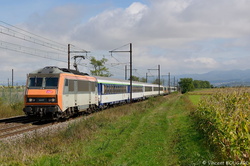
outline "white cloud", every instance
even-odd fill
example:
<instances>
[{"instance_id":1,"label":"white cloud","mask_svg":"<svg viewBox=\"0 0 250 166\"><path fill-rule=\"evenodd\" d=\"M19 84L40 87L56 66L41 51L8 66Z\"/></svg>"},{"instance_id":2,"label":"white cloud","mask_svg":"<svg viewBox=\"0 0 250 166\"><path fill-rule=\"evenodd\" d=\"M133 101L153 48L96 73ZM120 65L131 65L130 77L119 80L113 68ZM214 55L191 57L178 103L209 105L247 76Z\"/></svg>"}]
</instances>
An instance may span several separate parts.
<instances>
[{"instance_id":1,"label":"white cloud","mask_svg":"<svg viewBox=\"0 0 250 166\"><path fill-rule=\"evenodd\" d=\"M111 46L118 42L122 43L130 41L138 41L143 45L151 45L160 46L167 49L177 45L181 46L186 43L191 41L212 38L225 38L240 37L245 35L249 35L249 30L250 22L248 16L250 13L246 6L250 3L249 1L224 0L220 1L210 0L212 1L196 0L176 0L178 1L168 0L161 1L152 1L152 6L147 6L138 2L131 4L128 8L124 9L120 8L106 11L90 19L90 21L79 26L71 38L89 43L96 48L104 48L109 45Z\"/></svg>"},{"instance_id":2,"label":"white cloud","mask_svg":"<svg viewBox=\"0 0 250 166\"><path fill-rule=\"evenodd\" d=\"M202 66L206 68L212 68L217 67L218 63L213 59L208 57L200 57L196 58L192 58L186 59L183 61L189 64L188 65L191 67L194 66L192 67Z\"/></svg>"},{"instance_id":3,"label":"white cloud","mask_svg":"<svg viewBox=\"0 0 250 166\"><path fill-rule=\"evenodd\" d=\"M131 42L133 43L133 52L134 68L142 68L142 73L153 66L161 65L164 72L180 73L205 72L220 69L247 68L248 64L246 62L249 50L250 40L250 0L150 0L148 4L144 4L141 2L135 2L126 8L110 8L99 13L86 20L86 9L82 3L54 7L42 12L33 13L24 25L30 31L44 35L48 38L67 44L71 43L91 51L93 55L96 51L105 50L108 55L108 51ZM245 61L238 60L238 58L245 59Z\"/></svg>"},{"instance_id":4,"label":"white cloud","mask_svg":"<svg viewBox=\"0 0 250 166\"><path fill-rule=\"evenodd\" d=\"M53 38L59 37L63 37L69 33L72 29L80 23L84 16L84 6L80 5L71 5L67 5L61 6L51 9L44 13L43 14L39 13L33 13L28 20L27 27L28 28L32 31L41 34L39 33L45 34L52 37Z\"/></svg>"}]
</instances>

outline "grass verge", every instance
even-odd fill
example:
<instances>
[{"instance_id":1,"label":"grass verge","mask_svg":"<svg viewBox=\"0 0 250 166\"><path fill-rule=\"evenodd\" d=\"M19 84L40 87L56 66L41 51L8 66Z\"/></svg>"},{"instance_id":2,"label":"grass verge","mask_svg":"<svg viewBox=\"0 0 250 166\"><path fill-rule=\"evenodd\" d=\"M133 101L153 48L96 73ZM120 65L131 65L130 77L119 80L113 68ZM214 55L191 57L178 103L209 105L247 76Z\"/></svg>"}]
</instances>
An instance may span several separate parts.
<instances>
[{"instance_id":1,"label":"grass verge","mask_svg":"<svg viewBox=\"0 0 250 166\"><path fill-rule=\"evenodd\" d=\"M195 125L190 116L190 110L194 109L193 106L185 95L174 94L170 96L154 98L140 103L135 103L131 105L127 105L107 110L97 113L91 116L79 123L69 126L66 131L50 136L46 134L44 137L36 137L15 143L3 144L0 148L0 163L6 163L6 165L200 165L204 161L212 160L214 156L204 144L203 138L195 129Z\"/></svg>"},{"instance_id":2,"label":"grass verge","mask_svg":"<svg viewBox=\"0 0 250 166\"><path fill-rule=\"evenodd\" d=\"M0 97L0 119L2 118L6 118L14 116L23 115L24 115L23 111L21 110L24 108L24 104L23 102L11 103L5 103Z\"/></svg>"}]
</instances>

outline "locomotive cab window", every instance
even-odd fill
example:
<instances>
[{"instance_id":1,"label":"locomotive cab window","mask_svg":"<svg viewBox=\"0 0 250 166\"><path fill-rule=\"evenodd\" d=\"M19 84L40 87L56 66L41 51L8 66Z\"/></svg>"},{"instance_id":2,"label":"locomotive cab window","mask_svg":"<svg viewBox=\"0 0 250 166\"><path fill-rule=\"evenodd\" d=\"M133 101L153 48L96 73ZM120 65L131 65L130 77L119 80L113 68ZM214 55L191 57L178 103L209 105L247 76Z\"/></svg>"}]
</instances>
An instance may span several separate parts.
<instances>
[{"instance_id":1,"label":"locomotive cab window","mask_svg":"<svg viewBox=\"0 0 250 166\"><path fill-rule=\"evenodd\" d=\"M58 78L56 77L47 77L49 78L45 78L45 88L57 88L58 84Z\"/></svg>"},{"instance_id":2,"label":"locomotive cab window","mask_svg":"<svg viewBox=\"0 0 250 166\"><path fill-rule=\"evenodd\" d=\"M30 88L39 89L44 88L46 89L57 88L58 84L58 77L31 77L30 76L29 81L28 87Z\"/></svg>"},{"instance_id":3,"label":"locomotive cab window","mask_svg":"<svg viewBox=\"0 0 250 166\"><path fill-rule=\"evenodd\" d=\"M29 87L32 88L42 88L43 78L37 77L31 77L29 80Z\"/></svg>"}]
</instances>

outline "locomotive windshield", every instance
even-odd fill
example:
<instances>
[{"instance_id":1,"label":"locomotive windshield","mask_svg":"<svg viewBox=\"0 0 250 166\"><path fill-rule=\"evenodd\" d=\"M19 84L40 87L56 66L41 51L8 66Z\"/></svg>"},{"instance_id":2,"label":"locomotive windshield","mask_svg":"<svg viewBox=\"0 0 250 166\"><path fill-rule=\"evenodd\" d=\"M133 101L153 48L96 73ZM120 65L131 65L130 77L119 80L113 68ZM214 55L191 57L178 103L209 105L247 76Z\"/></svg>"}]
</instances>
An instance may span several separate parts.
<instances>
[{"instance_id":1,"label":"locomotive windshield","mask_svg":"<svg viewBox=\"0 0 250 166\"><path fill-rule=\"evenodd\" d=\"M35 87L33 88L38 87L36 88L42 87L43 78L33 77L35 78L30 78L29 83L29 87Z\"/></svg>"},{"instance_id":2,"label":"locomotive windshield","mask_svg":"<svg viewBox=\"0 0 250 166\"><path fill-rule=\"evenodd\" d=\"M53 88L57 87L58 83L58 78L56 77L48 77L50 78L45 78L45 88Z\"/></svg>"},{"instance_id":3,"label":"locomotive windshield","mask_svg":"<svg viewBox=\"0 0 250 166\"><path fill-rule=\"evenodd\" d=\"M58 77L30 77L29 79L29 83L28 87L32 89L53 89L57 88L58 84Z\"/></svg>"}]
</instances>

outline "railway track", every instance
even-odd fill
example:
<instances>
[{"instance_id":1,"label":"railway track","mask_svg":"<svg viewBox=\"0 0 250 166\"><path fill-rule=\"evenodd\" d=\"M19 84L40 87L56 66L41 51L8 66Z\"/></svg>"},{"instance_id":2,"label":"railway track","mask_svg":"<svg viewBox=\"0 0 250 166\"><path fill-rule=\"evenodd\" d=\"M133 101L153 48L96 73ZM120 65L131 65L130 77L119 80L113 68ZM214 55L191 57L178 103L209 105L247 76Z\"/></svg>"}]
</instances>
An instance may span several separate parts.
<instances>
[{"instance_id":1,"label":"railway track","mask_svg":"<svg viewBox=\"0 0 250 166\"><path fill-rule=\"evenodd\" d=\"M30 131L32 131L48 126L55 124L56 123L51 121L47 121L39 122L41 121L30 120L25 116L20 116L18 117L13 117L5 119L0 119L0 140L5 138L21 134L26 133Z\"/></svg>"},{"instance_id":2,"label":"railway track","mask_svg":"<svg viewBox=\"0 0 250 166\"><path fill-rule=\"evenodd\" d=\"M2 119L0 119L0 124L4 123L15 122L16 120L16 122L24 120L27 120L27 117L25 116L15 116L17 117L13 117Z\"/></svg>"},{"instance_id":3,"label":"railway track","mask_svg":"<svg viewBox=\"0 0 250 166\"><path fill-rule=\"evenodd\" d=\"M59 121L41 121L31 120L29 119L25 116L20 116L3 119L0 119L0 141L3 140L14 140L28 136L32 136L32 134L36 134L41 135L46 131L48 131L52 133L60 131L60 130L65 128L70 124L82 119L84 117L89 117L85 115L86 116L75 116L68 119L63 120Z\"/></svg>"},{"instance_id":4,"label":"railway track","mask_svg":"<svg viewBox=\"0 0 250 166\"><path fill-rule=\"evenodd\" d=\"M67 127L70 123L73 123L83 118L87 118L96 112L91 112L93 113L88 113L82 114L84 113L79 113L78 115L70 117L69 119L65 119L60 121L42 121L32 120L30 119L26 116L20 116L12 117L4 119L0 119L0 141L5 139L8 138L12 139L12 135L14 137L20 137L17 135L22 135L21 137L25 136L25 134L29 135L30 132L35 131L35 132L41 130L45 129L46 127L51 128L56 128L57 131Z\"/></svg>"}]
</instances>

